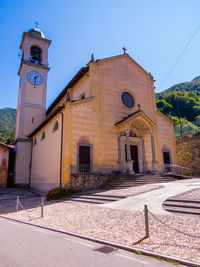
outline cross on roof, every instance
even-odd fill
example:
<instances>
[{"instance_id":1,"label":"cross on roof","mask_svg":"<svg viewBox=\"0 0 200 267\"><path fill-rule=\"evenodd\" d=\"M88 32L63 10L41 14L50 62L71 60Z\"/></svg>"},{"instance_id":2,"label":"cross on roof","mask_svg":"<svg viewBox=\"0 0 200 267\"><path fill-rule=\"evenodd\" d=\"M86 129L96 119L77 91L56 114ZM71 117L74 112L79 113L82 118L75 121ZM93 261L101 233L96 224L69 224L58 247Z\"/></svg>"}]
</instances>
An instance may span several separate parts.
<instances>
[{"instance_id":1,"label":"cross on roof","mask_svg":"<svg viewBox=\"0 0 200 267\"><path fill-rule=\"evenodd\" d=\"M136 105L138 106L138 110L141 110L141 104Z\"/></svg>"},{"instance_id":2,"label":"cross on roof","mask_svg":"<svg viewBox=\"0 0 200 267\"><path fill-rule=\"evenodd\" d=\"M125 47L121 48L124 50L124 54L126 54L127 49Z\"/></svg>"},{"instance_id":3,"label":"cross on roof","mask_svg":"<svg viewBox=\"0 0 200 267\"><path fill-rule=\"evenodd\" d=\"M36 26L34 27L38 28L39 23L38 22L34 22Z\"/></svg>"}]
</instances>

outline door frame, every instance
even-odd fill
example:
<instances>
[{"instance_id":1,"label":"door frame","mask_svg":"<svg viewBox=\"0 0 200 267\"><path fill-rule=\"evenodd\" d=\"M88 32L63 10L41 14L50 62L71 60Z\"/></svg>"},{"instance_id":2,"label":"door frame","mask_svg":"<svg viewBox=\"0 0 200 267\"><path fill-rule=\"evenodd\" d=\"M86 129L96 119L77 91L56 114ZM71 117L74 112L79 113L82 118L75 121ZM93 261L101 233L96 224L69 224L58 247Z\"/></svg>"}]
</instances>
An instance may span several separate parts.
<instances>
[{"instance_id":1,"label":"door frame","mask_svg":"<svg viewBox=\"0 0 200 267\"><path fill-rule=\"evenodd\" d=\"M173 164L172 161L173 163L172 158L172 154L170 150L168 149L163 149L162 152L162 161L163 171L165 167L163 166L165 166L164 159L164 152L170 153L169 154L170 164Z\"/></svg>"},{"instance_id":2,"label":"door frame","mask_svg":"<svg viewBox=\"0 0 200 267\"><path fill-rule=\"evenodd\" d=\"M170 153L169 154L170 164L172 164L172 157L171 152L172 151L168 150L164 149L166 150L162 150L162 155L163 165L163 167L165 163L164 162L164 152Z\"/></svg>"},{"instance_id":3,"label":"door frame","mask_svg":"<svg viewBox=\"0 0 200 267\"><path fill-rule=\"evenodd\" d=\"M142 174L143 172L143 166L142 162L143 158L142 153L142 141L141 137L130 137L130 145L134 145L137 146L138 154L138 160L139 174ZM126 138L124 135L122 138L122 157L124 169L125 172L126 170L126 159L125 150Z\"/></svg>"},{"instance_id":4,"label":"door frame","mask_svg":"<svg viewBox=\"0 0 200 267\"><path fill-rule=\"evenodd\" d=\"M93 172L93 145L88 143L77 143L77 173L81 173L79 170L79 147L81 146L85 146L90 147L90 173Z\"/></svg>"}]
</instances>

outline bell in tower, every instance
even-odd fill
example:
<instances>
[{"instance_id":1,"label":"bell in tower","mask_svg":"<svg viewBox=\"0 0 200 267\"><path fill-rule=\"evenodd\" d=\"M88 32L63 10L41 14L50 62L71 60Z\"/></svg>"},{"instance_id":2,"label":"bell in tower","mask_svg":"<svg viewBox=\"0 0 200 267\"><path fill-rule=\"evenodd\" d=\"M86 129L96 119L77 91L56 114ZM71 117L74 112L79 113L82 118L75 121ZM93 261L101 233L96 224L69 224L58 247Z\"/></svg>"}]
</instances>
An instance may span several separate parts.
<instances>
[{"instance_id":1,"label":"bell in tower","mask_svg":"<svg viewBox=\"0 0 200 267\"><path fill-rule=\"evenodd\" d=\"M30 62L36 64L41 64L41 50L40 48L36 46L32 46L31 48L30 55Z\"/></svg>"}]
</instances>

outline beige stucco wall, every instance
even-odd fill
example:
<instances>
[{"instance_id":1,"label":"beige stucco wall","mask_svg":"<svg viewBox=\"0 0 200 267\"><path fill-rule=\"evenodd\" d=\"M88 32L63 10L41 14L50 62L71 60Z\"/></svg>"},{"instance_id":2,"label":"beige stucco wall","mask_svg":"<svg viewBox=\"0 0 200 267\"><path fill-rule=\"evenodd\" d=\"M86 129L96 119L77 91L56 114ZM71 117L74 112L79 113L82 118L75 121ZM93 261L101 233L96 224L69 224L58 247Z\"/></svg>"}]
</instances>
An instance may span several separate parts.
<instances>
[{"instance_id":1,"label":"beige stucco wall","mask_svg":"<svg viewBox=\"0 0 200 267\"><path fill-rule=\"evenodd\" d=\"M88 74L84 76L83 75L82 79L81 79L74 85L75 86L71 88L71 100L78 100L80 99L80 95L84 93L85 93L85 98L88 98L90 96L89 87L89 77L87 76Z\"/></svg>"},{"instance_id":2,"label":"beige stucco wall","mask_svg":"<svg viewBox=\"0 0 200 267\"><path fill-rule=\"evenodd\" d=\"M31 179L31 186L39 189L43 191L47 191L51 188L59 185L60 179L60 165L61 131L61 114L57 114L54 118L41 129L38 133L34 135L33 140L33 145L36 138L37 144L33 146L32 158ZM59 124L59 129L53 132L53 126L57 120ZM42 132L45 132L45 139L41 140Z\"/></svg>"},{"instance_id":3,"label":"beige stucco wall","mask_svg":"<svg viewBox=\"0 0 200 267\"><path fill-rule=\"evenodd\" d=\"M0 145L0 187L6 187L7 183L8 171L9 155L9 149L4 147Z\"/></svg>"}]
</instances>

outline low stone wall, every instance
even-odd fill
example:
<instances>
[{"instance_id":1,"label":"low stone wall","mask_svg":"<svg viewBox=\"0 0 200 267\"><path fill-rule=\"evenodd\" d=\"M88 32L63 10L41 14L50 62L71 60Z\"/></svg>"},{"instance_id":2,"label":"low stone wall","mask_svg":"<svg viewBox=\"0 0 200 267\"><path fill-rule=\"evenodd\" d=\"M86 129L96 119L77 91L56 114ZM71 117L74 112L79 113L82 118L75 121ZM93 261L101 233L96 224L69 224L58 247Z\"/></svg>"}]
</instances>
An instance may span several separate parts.
<instances>
[{"instance_id":1,"label":"low stone wall","mask_svg":"<svg viewBox=\"0 0 200 267\"><path fill-rule=\"evenodd\" d=\"M199 175L200 173L200 136L196 137L194 137L178 139L176 142L176 146L177 156L178 165L186 167L193 169L194 176L195 175Z\"/></svg>"},{"instance_id":2,"label":"low stone wall","mask_svg":"<svg viewBox=\"0 0 200 267\"><path fill-rule=\"evenodd\" d=\"M46 194L48 192L52 189L56 187L59 187L59 184L54 184L40 183L41 184L37 183L31 183L31 185L30 185L32 188L37 190L41 192Z\"/></svg>"},{"instance_id":3,"label":"low stone wall","mask_svg":"<svg viewBox=\"0 0 200 267\"><path fill-rule=\"evenodd\" d=\"M110 178L114 176L110 174L89 174L85 175L79 174L72 174L71 177L71 185L73 189L77 192L83 192L99 188L102 185Z\"/></svg>"}]
</instances>

